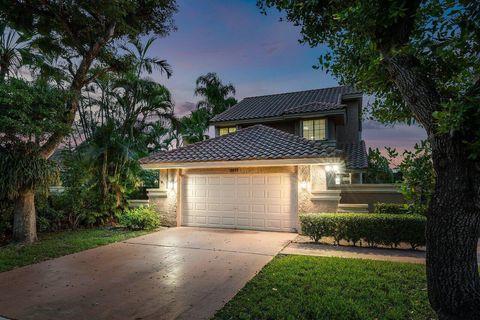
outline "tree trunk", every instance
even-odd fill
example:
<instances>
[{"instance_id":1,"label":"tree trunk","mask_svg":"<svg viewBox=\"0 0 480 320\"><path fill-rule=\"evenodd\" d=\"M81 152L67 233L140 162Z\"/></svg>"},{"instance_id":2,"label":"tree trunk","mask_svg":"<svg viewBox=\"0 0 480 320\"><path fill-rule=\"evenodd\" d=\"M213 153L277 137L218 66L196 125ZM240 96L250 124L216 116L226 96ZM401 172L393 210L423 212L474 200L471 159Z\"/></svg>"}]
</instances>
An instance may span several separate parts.
<instances>
[{"instance_id":1,"label":"tree trunk","mask_svg":"<svg viewBox=\"0 0 480 320\"><path fill-rule=\"evenodd\" d=\"M384 60L387 69L408 106L418 121L426 128L432 147L432 156L436 177L436 184L427 215L426 241L427 247L426 263L429 301L431 305L441 319L480 319L480 283L477 258L477 245L480 232L480 162L469 159L464 140L468 141L470 137L463 138L459 136L439 133L432 113L441 109L441 98L432 80L423 72L419 61L411 55L388 56L386 51Z\"/></svg>"},{"instance_id":2,"label":"tree trunk","mask_svg":"<svg viewBox=\"0 0 480 320\"><path fill-rule=\"evenodd\" d=\"M36 225L36 215L34 201L34 197L35 195L34 190L22 190L18 196L15 200L14 211L14 219L13 238L14 242L28 243L32 243L37 240Z\"/></svg>"},{"instance_id":3,"label":"tree trunk","mask_svg":"<svg viewBox=\"0 0 480 320\"><path fill-rule=\"evenodd\" d=\"M427 240L427 269L428 291L430 302L440 319L480 319L480 282L477 258L477 245L480 233L480 210L479 203L480 175L475 163L467 158L468 154L461 139L445 135L431 137L432 147L432 154L436 175L436 185L428 213L426 234Z\"/></svg>"}]
</instances>

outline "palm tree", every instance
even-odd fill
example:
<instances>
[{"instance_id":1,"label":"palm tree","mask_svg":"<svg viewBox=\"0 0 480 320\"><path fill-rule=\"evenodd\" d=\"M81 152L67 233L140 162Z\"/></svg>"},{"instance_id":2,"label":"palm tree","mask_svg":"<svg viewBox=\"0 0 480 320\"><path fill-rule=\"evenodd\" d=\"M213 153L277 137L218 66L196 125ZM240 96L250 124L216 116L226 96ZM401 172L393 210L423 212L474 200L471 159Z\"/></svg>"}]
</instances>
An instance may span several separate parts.
<instances>
[{"instance_id":1,"label":"palm tree","mask_svg":"<svg viewBox=\"0 0 480 320\"><path fill-rule=\"evenodd\" d=\"M224 85L216 73L211 72L197 78L196 82L195 95L203 97L203 100L199 101L196 108L205 108L209 113L211 117L224 111L233 105L237 103L236 99L230 95L235 95L236 91L234 86L230 83Z\"/></svg>"},{"instance_id":2,"label":"palm tree","mask_svg":"<svg viewBox=\"0 0 480 320\"><path fill-rule=\"evenodd\" d=\"M204 134L207 130L210 116L208 111L204 108L200 108L191 112L191 114L183 117L180 121L180 126L179 130L183 140L184 144L189 144L201 141L208 139L208 135Z\"/></svg>"},{"instance_id":3,"label":"palm tree","mask_svg":"<svg viewBox=\"0 0 480 320\"><path fill-rule=\"evenodd\" d=\"M16 32L12 30L8 30L3 23L0 27L0 81L2 81L9 75L21 67L23 58L28 51L25 48L28 43L27 39Z\"/></svg>"},{"instance_id":4,"label":"palm tree","mask_svg":"<svg viewBox=\"0 0 480 320\"><path fill-rule=\"evenodd\" d=\"M137 39L133 40L131 43L134 47L122 46L122 47L127 53L127 54L134 62L134 68L137 73L137 77L140 77L140 74L145 71L147 74L151 74L155 68L156 69L159 70L161 74L165 73L168 79L171 77L173 73L172 68L170 64L168 64L166 60L155 57L148 57L147 54L151 46L156 39L157 38L151 37L143 44Z\"/></svg>"}]
</instances>

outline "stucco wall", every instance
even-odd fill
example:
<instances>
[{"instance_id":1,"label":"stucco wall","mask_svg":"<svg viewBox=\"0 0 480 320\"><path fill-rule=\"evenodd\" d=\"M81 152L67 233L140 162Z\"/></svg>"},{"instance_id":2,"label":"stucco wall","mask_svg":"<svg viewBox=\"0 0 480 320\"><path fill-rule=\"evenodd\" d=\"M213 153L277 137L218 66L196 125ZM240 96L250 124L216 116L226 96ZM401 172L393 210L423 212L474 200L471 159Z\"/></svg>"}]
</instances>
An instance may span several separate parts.
<instances>
[{"instance_id":1,"label":"stucco wall","mask_svg":"<svg viewBox=\"0 0 480 320\"><path fill-rule=\"evenodd\" d=\"M298 209L299 213L331 212L337 212L339 200L338 192L332 192L327 189L327 182L325 166L315 165L302 165L298 167Z\"/></svg>"},{"instance_id":2,"label":"stucco wall","mask_svg":"<svg viewBox=\"0 0 480 320\"><path fill-rule=\"evenodd\" d=\"M349 185L333 186L334 189L341 190L341 198L340 203L345 204L368 204L370 212L373 212L373 206L375 202L390 203L406 203L406 201L402 194L399 192L398 187L392 184L353 184Z\"/></svg>"},{"instance_id":3,"label":"stucco wall","mask_svg":"<svg viewBox=\"0 0 480 320\"><path fill-rule=\"evenodd\" d=\"M168 226L177 226L177 191L178 187L177 178L177 174L178 170L174 169L168 170L160 170L160 180L158 189L148 189L149 206L159 214L162 220L162 224Z\"/></svg>"}]
</instances>

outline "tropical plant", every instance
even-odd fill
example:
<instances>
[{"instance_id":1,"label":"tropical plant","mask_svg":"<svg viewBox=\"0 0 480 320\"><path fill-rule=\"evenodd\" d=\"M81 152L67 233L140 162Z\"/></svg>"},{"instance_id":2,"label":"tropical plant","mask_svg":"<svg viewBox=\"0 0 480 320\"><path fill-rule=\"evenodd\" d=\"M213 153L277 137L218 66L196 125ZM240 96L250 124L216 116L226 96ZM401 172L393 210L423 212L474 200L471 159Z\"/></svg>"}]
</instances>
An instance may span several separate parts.
<instances>
[{"instance_id":1,"label":"tropical plant","mask_svg":"<svg viewBox=\"0 0 480 320\"><path fill-rule=\"evenodd\" d=\"M132 66L137 72L137 78L144 72L151 74L155 69L160 71L161 74L165 73L168 78L172 76L173 72L171 67L166 60L155 57L149 57L147 54L151 46L157 38L150 36L144 44L138 39L133 39L130 46L126 45L122 46L123 49L128 52L128 54L133 62Z\"/></svg>"},{"instance_id":2,"label":"tropical plant","mask_svg":"<svg viewBox=\"0 0 480 320\"><path fill-rule=\"evenodd\" d=\"M230 83L224 84L216 73L211 72L197 78L196 82L195 95L203 98L197 103L197 108L203 108L208 111L211 117L220 113L226 110L237 102L235 98L229 95L235 95L236 91L234 86Z\"/></svg>"},{"instance_id":3,"label":"tropical plant","mask_svg":"<svg viewBox=\"0 0 480 320\"><path fill-rule=\"evenodd\" d=\"M5 24L0 24L0 81L2 81L11 74L16 72L22 65L23 56L25 56L28 51L26 47L28 44L28 39L13 30L8 29Z\"/></svg>"},{"instance_id":4,"label":"tropical plant","mask_svg":"<svg viewBox=\"0 0 480 320\"><path fill-rule=\"evenodd\" d=\"M329 50L323 50L318 65L333 73L342 83L353 84L368 94L374 94L377 98L373 106L373 116L384 123L417 122L426 130L432 149L432 157L435 174L435 188L428 208L426 233L428 293L431 305L441 319L480 319L480 280L477 257L478 233L480 229L480 172L479 168L480 136L480 2L476 0L443 0L339 1L310 1L259 0L262 9L273 6L286 12L286 18L300 27L303 42L313 47L327 45Z\"/></svg>"},{"instance_id":5,"label":"tropical plant","mask_svg":"<svg viewBox=\"0 0 480 320\"><path fill-rule=\"evenodd\" d=\"M131 230L151 230L159 227L161 222L158 213L151 209L147 207L141 207L137 208L129 209L120 214L119 219L120 224Z\"/></svg>"},{"instance_id":6,"label":"tropical plant","mask_svg":"<svg viewBox=\"0 0 480 320\"><path fill-rule=\"evenodd\" d=\"M112 71L128 69L129 55L123 55L118 49L124 39L133 40L150 33L160 36L168 35L174 28L172 16L177 9L175 0L133 1L120 0L96 2L60 1L0 1L0 15L7 26L13 30L35 35L29 47L45 57L54 57L56 69L64 75L62 84L72 93L67 98L56 106L62 116L57 119L59 125L71 127L75 120L83 90L87 84ZM48 159L63 141L67 133L60 130L51 132L41 144L37 144L34 154L31 149L32 143L26 138L20 150L39 159ZM19 210L15 211L18 218L14 221L35 221L34 198L23 195L35 193L31 188L27 188L16 200ZM31 242L35 240L36 234L34 227L35 223L17 225L13 240Z\"/></svg>"},{"instance_id":7,"label":"tropical plant","mask_svg":"<svg viewBox=\"0 0 480 320\"><path fill-rule=\"evenodd\" d=\"M386 148L388 158L383 155L378 148L375 149L369 148L368 153L368 169L365 175L365 183L394 183L399 177L395 173L391 167L392 159L396 158L398 154L394 148Z\"/></svg>"},{"instance_id":8,"label":"tropical plant","mask_svg":"<svg viewBox=\"0 0 480 320\"><path fill-rule=\"evenodd\" d=\"M170 93L164 86L154 81L141 77L144 70L151 73L153 64L160 59L154 58L149 59L147 49L153 43L149 41L145 47L139 43L133 43L138 52L137 56L132 53L132 65L126 73L104 76L97 79L83 99L79 107L79 120L76 124L78 129L73 136L82 136L84 141L77 147L76 151L79 155L79 159L90 166L95 173L90 181L85 181L98 187L98 192L101 197L101 206L113 216L118 209L123 209L126 205L126 199L128 194L132 193L142 185L140 178L142 171L137 160L150 152L168 149L172 140L170 133L175 119L173 115L173 105ZM167 66L166 62L162 60L162 65Z\"/></svg>"},{"instance_id":9,"label":"tropical plant","mask_svg":"<svg viewBox=\"0 0 480 320\"><path fill-rule=\"evenodd\" d=\"M402 174L403 178L400 189L405 198L411 202L409 210L413 213L425 214L434 190L435 180L435 173L433 167L431 153L431 147L428 141L422 141L422 142L415 144L413 151L406 150L403 154L403 159L399 166L399 169Z\"/></svg>"},{"instance_id":10,"label":"tropical plant","mask_svg":"<svg viewBox=\"0 0 480 320\"><path fill-rule=\"evenodd\" d=\"M0 170L2 174L0 181L0 194L2 198L6 197L12 200L16 199L14 206L14 237L19 241L34 241L36 237L35 207L34 206L35 190L44 189L58 178L58 169L55 164L48 160L41 158L38 154L42 144L46 140L53 134L60 133L65 134L71 129L62 123L63 113L59 106L64 105L69 93L43 82L35 81L30 82L11 78L0 83ZM29 214L23 214L26 210Z\"/></svg>"},{"instance_id":11,"label":"tropical plant","mask_svg":"<svg viewBox=\"0 0 480 320\"><path fill-rule=\"evenodd\" d=\"M230 107L237 103L236 99L230 94L235 95L235 87L230 83L224 84L216 73L211 72L197 78L196 82L196 86L194 94L203 98L197 103L197 109L193 111L188 115L183 117L178 124L178 132L181 137L184 144L189 144L205 140L209 138L207 134L210 119L214 116L226 110Z\"/></svg>"},{"instance_id":12,"label":"tropical plant","mask_svg":"<svg viewBox=\"0 0 480 320\"><path fill-rule=\"evenodd\" d=\"M206 133L208 126L210 116L207 110L203 108L201 108L191 112L190 114L180 119L180 132L184 143L189 144L194 143L208 139L208 135Z\"/></svg>"}]
</instances>

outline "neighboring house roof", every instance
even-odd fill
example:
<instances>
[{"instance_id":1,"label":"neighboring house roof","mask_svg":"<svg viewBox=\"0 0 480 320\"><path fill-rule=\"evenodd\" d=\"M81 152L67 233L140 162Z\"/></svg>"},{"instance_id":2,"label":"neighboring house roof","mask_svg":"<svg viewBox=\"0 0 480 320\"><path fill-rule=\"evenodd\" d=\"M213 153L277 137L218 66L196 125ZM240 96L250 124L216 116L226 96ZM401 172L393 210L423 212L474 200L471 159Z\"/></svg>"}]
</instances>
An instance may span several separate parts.
<instances>
[{"instance_id":1,"label":"neighboring house roof","mask_svg":"<svg viewBox=\"0 0 480 320\"><path fill-rule=\"evenodd\" d=\"M343 151L345 156L346 167L349 169L368 169L368 158L365 143L363 140L358 143L350 143L338 144L337 147Z\"/></svg>"},{"instance_id":2,"label":"neighboring house roof","mask_svg":"<svg viewBox=\"0 0 480 320\"><path fill-rule=\"evenodd\" d=\"M360 91L350 86L340 86L336 87L295 92L252 97L247 97L224 112L212 118L211 122L231 121L253 119L274 117L299 113L312 112L322 112L341 109L345 106L341 104L343 95L361 93Z\"/></svg>"},{"instance_id":3,"label":"neighboring house roof","mask_svg":"<svg viewBox=\"0 0 480 320\"><path fill-rule=\"evenodd\" d=\"M202 162L211 161L267 160L274 159L294 159L328 157L340 156L341 154L330 141L311 141L295 135L276 129L262 125L254 125L233 133L210 139L180 148L165 152L154 154L140 160L141 164L156 163Z\"/></svg>"}]
</instances>

